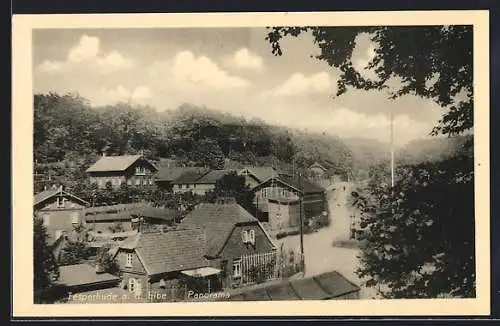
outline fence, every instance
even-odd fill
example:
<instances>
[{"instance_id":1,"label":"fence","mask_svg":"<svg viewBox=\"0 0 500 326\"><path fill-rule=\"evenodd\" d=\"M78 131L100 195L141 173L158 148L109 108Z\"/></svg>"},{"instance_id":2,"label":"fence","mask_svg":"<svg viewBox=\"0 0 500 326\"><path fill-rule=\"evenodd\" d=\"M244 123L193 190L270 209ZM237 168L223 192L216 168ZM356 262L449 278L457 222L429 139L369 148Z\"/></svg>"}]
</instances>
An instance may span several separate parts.
<instances>
[{"instance_id":1,"label":"fence","mask_svg":"<svg viewBox=\"0 0 500 326\"><path fill-rule=\"evenodd\" d=\"M272 252L241 256L241 264L242 274L241 285L248 285L256 283L260 283L271 280L289 277L303 271L303 260L300 253L298 253L292 250L278 250Z\"/></svg>"}]
</instances>

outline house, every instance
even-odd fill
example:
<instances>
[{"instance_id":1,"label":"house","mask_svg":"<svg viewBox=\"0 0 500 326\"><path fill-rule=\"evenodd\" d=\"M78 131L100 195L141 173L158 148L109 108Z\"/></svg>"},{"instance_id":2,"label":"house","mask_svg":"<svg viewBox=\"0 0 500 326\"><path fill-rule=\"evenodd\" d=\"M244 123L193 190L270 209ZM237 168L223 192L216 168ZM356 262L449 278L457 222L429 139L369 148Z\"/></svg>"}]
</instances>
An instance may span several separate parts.
<instances>
[{"instance_id":1,"label":"house","mask_svg":"<svg viewBox=\"0 0 500 326\"><path fill-rule=\"evenodd\" d=\"M119 204L117 205L90 207L85 210L84 218L88 229L94 233L99 234L103 233L104 234L108 233L132 231L132 216L131 211L137 208L138 204Z\"/></svg>"},{"instance_id":2,"label":"house","mask_svg":"<svg viewBox=\"0 0 500 326\"><path fill-rule=\"evenodd\" d=\"M205 255L211 267L221 270L220 276L222 284L225 288L244 284L250 281L249 275L250 267L248 261L255 257L256 264L259 257L271 257L276 251L275 245L258 220L242 207L232 198L221 198L215 203L201 203L183 219L180 225L187 228L201 227L204 231L207 245Z\"/></svg>"},{"instance_id":3,"label":"house","mask_svg":"<svg viewBox=\"0 0 500 326\"><path fill-rule=\"evenodd\" d=\"M171 182L172 186L172 191L175 193L182 193L187 192L194 191L196 187L196 181L202 177L210 172L210 170L206 168L193 168L191 169L187 169Z\"/></svg>"},{"instance_id":4,"label":"house","mask_svg":"<svg viewBox=\"0 0 500 326\"><path fill-rule=\"evenodd\" d=\"M203 196L208 192L214 189L217 182L226 175L230 174L234 170L212 170L198 179L192 184L193 188L191 191L195 194Z\"/></svg>"},{"instance_id":5,"label":"house","mask_svg":"<svg viewBox=\"0 0 500 326\"><path fill-rule=\"evenodd\" d=\"M271 167L247 167L238 171L238 175L245 176L246 184L251 188L255 187L266 180L274 176L279 174L275 168Z\"/></svg>"},{"instance_id":6,"label":"house","mask_svg":"<svg viewBox=\"0 0 500 326\"><path fill-rule=\"evenodd\" d=\"M130 186L150 186L154 184L154 175L158 169L141 155L124 155L122 156L104 156L86 170L86 173L92 183L96 183L99 188L105 188L108 181L115 188L119 187L123 182Z\"/></svg>"},{"instance_id":7,"label":"house","mask_svg":"<svg viewBox=\"0 0 500 326\"><path fill-rule=\"evenodd\" d=\"M281 174L278 176L271 177L252 189L255 195L254 203L262 215L269 220L275 218L269 216L269 199L275 200L278 198L283 199L283 198L300 200L301 204L304 221L322 214L327 210L327 204L325 195L326 189L311 182L305 178L300 176L296 177Z\"/></svg>"},{"instance_id":8,"label":"house","mask_svg":"<svg viewBox=\"0 0 500 326\"><path fill-rule=\"evenodd\" d=\"M310 178L315 181L318 182L322 180L328 179L328 169L323 165L318 162L313 163L308 169L308 173Z\"/></svg>"},{"instance_id":9,"label":"house","mask_svg":"<svg viewBox=\"0 0 500 326\"><path fill-rule=\"evenodd\" d=\"M299 227L300 225L300 203L298 198L281 196L277 196L273 197L268 197L268 223L269 229L273 231L277 231L285 229Z\"/></svg>"},{"instance_id":10,"label":"house","mask_svg":"<svg viewBox=\"0 0 500 326\"><path fill-rule=\"evenodd\" d=\"M76 300L77 294L80 293L105 289L109 289L119 286L120 278L114 275L100 271L95 267L88 264L77 264L75 265L59 266L59 277L57 281L55 281L54 288L54 295L57 297L64 297L71 301Z\"/></svg>"},{"instance_id":11,"label":"house","mask_svg":"<svg viewBox=\"0 0 500 326\"><path fill-rule=\"evenodd\" d=\"M162 165L159 169L155 175L155 181L156 185L160 188L168 191L172 191L174 186L172 182L179 178L179 177L185 173L192 172L198 172L203 173L208 171L204 168L194 167L181 167L166 165Z\"/></svg>"},{"instance_id":12,"label":"house","mask_svg":"<svg viewBox=\"0 0 500 326\"><path fill-rule=\"evenodd\" d=\"M209 267L208 261L204 258L205 248L205 237L201 228L179 228L165 232L160 231L148 232L142 232L129 238L120 245L114 257L119 267L122 278L122 287L126 289L131 293L138 296L147 297L148 293L174 288L182 280L188 278L207 277L216 276L220 271ZM200 269L204 273L199 273Z\"/></svg>"},{"instance_id":13,"label":"house","mask_svg":"<svg viewBox=\"0 0 500 326\"><path fill-rule=\"evenodd\" d=\"M55 251L56 257L60 242L61 236L71 234L76 226L80 225L83 221L84 214L84 210L90 203L64 190L62 186L60 187L42 191L34 195L34 199L33 208L35 216L42 218L48 237L47 241L49 246L53 246Z\"/></svg>"},{"instance_id":14,"label":"house","mask_svg":"<svg viewBox=\"0 0 500 326\"><path fill-rule=\"evenodd\" d=\"M343 275L334 271L307 278L277 281L272 284L241 290L236 290L228 296L230 301L280 301L313 300L338 300L359 299L360 287L346 279Z\"/></svg>"},{"instance_id":15,"label":"house","mask_svg":"<svg viewBox=\"0 0 500 326\"><path fill-rule=\"evenodd\" d=\"M172 209L167 209L154 207L144 204L134 203L132 204L123 204L95 207L90 207L85 210L85 221L88 229L94 233L104 235L111 233L122 232L126 232L138 230L139 218L144 223L150 225L172 226L180 217L180 211Z\"/></svg>"}]
</instances>

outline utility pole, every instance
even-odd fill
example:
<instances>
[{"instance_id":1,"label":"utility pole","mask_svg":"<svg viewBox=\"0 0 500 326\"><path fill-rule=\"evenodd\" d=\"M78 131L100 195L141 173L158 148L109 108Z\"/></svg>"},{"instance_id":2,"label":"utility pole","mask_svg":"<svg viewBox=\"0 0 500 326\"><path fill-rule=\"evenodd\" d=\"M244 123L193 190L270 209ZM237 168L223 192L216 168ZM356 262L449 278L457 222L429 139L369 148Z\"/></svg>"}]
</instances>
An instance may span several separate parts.
<instances>
[{"instance_id":1,"label":"utility pole","mask_svg":"<svg viewBox=\"0 0 500 326\"><path fill-rule=\"evenodd\" d=\"M304 275L305 277L305 263L304 255L303 234L303 215L302 211L303 207L302 202L302 194L299 194L299 210L300 230L300 245L301 259L301 263ZM302 190L301 179L301 172L299 172L298 175L299 186L300 190Z\"/></svg>"},{"instance_id":2,"label":"utility pole","mask_svg":"<svg viewBox=\"0 0 500 326\"><path fill-rule=\"evenodd\" d=\"M391 106L390 111L390 140L391 160L391 188L394 188L394 124L393 119L394 121L393 113L393 109Z\"/></svg>"}]
</instances>

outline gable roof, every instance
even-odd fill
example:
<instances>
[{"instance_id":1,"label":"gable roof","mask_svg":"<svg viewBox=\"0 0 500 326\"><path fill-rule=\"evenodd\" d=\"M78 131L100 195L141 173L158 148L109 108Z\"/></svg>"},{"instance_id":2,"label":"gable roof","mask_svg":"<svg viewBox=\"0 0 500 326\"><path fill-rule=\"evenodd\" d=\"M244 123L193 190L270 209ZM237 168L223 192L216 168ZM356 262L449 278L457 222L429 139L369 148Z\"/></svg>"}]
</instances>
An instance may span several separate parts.
<instances>
[{"instance_id":1,"label":"gable roof","mask_svg":"<svg viewBox=\"0 0 500 326\"><path fill-rule=\"evenodd\" d=\"M194 183L200 178L206 174L207 174L211 171L208 169L203 168L199 168L196 170L190 170L186 171L179 176L179 177L172 181L172 184L192 184Z\"/></svg>"},{"instance_id":2,"label":"gable roof","mask_svg":"<svg viewBox=\"0 0 500 326\"><path fill-rule=\"evenodd\" d=\"M56 196L67 196L78 202L82 205L85 206L89 204L88 202L72 194L65 191L60 188L56 189L51 189L42 191L34 195L34 206L38 205L46 200Z\"/></svg>"},{"instance_id":3,"label":"gable roof","mask_svg":"<svg viewBox=\"0 0 500 326\"><path fill-rule=\"evenodd\" d=\"M107 273L96 273L95 268L90 265L86 264L79 264L75 265L59 266L59 278L56 284L64 285L69 287L76 286L99 284L108 283L115 283L119 282L120 278L111 274Z\"/></svg>"},{"instance_id":4,"label":"gable roof","mask_svg":"<svg viewBox=\"0 0 500 326\"><path fill-rule=\"evenodd\" d=\"M158 219L168 221L172 221L177 219L181 216L181 212L176 209L170 209L160 208L148 206L138 207L131 210L131 215L135 217L142 217L147 218Z\"/></svg>"},{"instance_id":5,"label":"gable roof","mask_svg":"<svg viewBox=\"0 0 500 326\"><path fill-rule=\"evenodd\" d=\"M319 168L323 170L323 171L327 171L328 169L324 166L318 162L316 162L310 166L309 169L315 168Z\"/></svg>"},{"instance_id":6,"label":"gable roof","mask_svg":"<svg viewBox=\"0 0 500 326\"><path fill-rule=\"evenodd\" d=\"M139 209L146 209L148 206L138 203L134 203L130 204L122 204L102 206L90 207L85 208L85 215L84 219L87 221L110 221L114 220L127 221L132 219L132 211Z\"/></svg>"},{"instance_id":7,"label":"gable roof","mask_svg":"<svg viewBox=\"0 0 500 326\"><path fill-rule=\"evenodd\" d=\"M140 159L144 158L140 155L124 155L120 156L106 156L102 157L95 163L86 170L86 172L104 172L119 171L123 171L130 167L133 164ZM152 164L144 159L144 161L148 162L156 171L158 169Z\"/></svg>"},{"instance_id":8,"label":"gable roof","mask_svg":"<svg viewBox=\"0 0 500 326\"><path fill-rule=\"evenodd\" d=\"M234 170L212 170L195 181L196 184L215 184L218 180L222 178L226 175L230 174Z\"/></svg>"},{"instance_id":9,"label":"gable roof","mask_svg":"<svg viewBox=\"0 0 500 326\"><path fill-rule=\"evenodd\" d=\"M201 203L183 219L180 225L187 227L200 227L204 228L205 232L207 247L206 255L209 257L214 257L218 256L235 227L239 224L248 223L253 223L258 224L265 233L259 221L246 210L237 203L227 203L221 204ZM271 239L268 237L270 242L273 243Z\"/></svg>"},{"instance_id":10,"label":"gable roof","mask_svg":"<svg viewBox=\"0 0 500 326\"><path fill-rule=\"evenodd\" d=\"M135 250L144 267L149 275L154 275L158 274L197 268L209 266L204 256L205 250L205 244L203 231L199 228L184 228L171 230L167 232L144 232L137 235L126 240L120 247Z\"/></svg>"},{"instance_id":11,"label":"gable roof","mask_svg":"<svg viewBox=\"0 0 500 326\"><path fill-rule=\"evenodd\" d=\"M346 295L360 291L360 287L349 281L341 274L336 271L332 271L315 276L306 278L291 280L286 280L275 283L267 284L249 289L235 290L230 297L229 301L264 301L287 300L329 300L337 298L341 298Z\"/></svg>"},{"instance_id":12,"label":"gable roof","mask_svg":"<svg viewBox=\"0 0 500 326\"><path fill-rule=\"evenodd\" d=\"M243 169L239 172L241 173L246 170L258 180L256 181L262 182L276 175L278 175L278 171L272 167L247 167Z\"/></svg>"},{"instance_id":13,"label":"gable roof","mask_svg":"<svg viewBox=\"0 0 500 326\"><path fill-rule=\"evenodd\" d=\"M162 166L162 168L161 166L156 174L156 180L159 181L171 182L175 180L181 176L183 174L187 172L205 171L207 169L196 167L176 167Z\"/></svg>"},{"instance_id":14,"label":"gable roof","mask_svg":"<svg viewBox=\"0 0 500 326\"><path fill-rule=\"evenodd\" d=\"M296 190L304 194L312 194L321 193L325 192L325 188L315 184L303 177L299 178L281 174L277 177L273 177L268 179L260 184L254 188L254 190L260 188L273 182L273 180L279 183L281 183Z\"/></svg>"}]
</instances>

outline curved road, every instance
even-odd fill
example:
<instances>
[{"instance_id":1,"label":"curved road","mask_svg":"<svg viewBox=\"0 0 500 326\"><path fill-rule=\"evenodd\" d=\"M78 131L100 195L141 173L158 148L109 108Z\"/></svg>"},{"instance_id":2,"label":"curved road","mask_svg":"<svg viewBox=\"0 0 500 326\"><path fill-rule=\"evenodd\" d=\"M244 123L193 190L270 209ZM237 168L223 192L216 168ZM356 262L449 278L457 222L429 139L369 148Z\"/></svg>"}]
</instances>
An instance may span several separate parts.
<instances>
[{"instance_id":1,"label":"curved road","mask_svg":"<svg viewBox=\"0 0 500 326\"><path fill-rule=\"evenodd\" d=\"M333 242L337 240L349 240L349 223L350 209L347 201L350 190L349 184L344 182L335 184L335 190L328 189L328 198L331 220L330 226L313 233L304 235L304 243L305 265L306 270L305 277L308 277L335 270L339 272L352 282L359 285L361 289L360 295L361 299L370 299L376 296L376 290L363 287L360 279L356 276L355 271L358 267L359 261L357 257L359 253L359 249L353 249L334 247ZM289 236L275 241L279 247L283 242L284 247L292 249L298 253L300 250L300 238L297 234L296 236Z\"/></svg>"}]
</instances>

